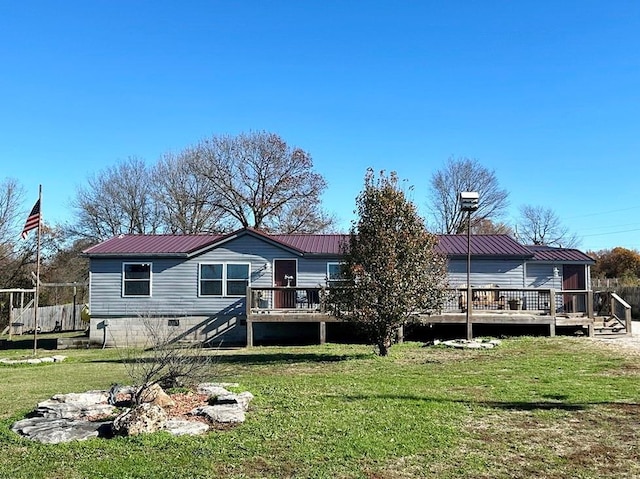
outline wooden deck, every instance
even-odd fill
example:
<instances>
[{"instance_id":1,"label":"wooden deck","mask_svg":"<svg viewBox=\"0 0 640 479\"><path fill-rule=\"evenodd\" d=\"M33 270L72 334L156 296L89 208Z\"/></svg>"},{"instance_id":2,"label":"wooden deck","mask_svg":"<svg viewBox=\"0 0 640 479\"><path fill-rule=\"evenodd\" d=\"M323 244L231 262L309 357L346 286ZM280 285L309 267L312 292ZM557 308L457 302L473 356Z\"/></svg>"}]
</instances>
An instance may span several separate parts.
<instances>
[{"instance_id":1,"label":"wooden deck","mask_svg":"<svg viewBox=\"0 0 640 479\"><path fill-rule=\"evenodd\" d=\"M528 289L512 289L496 291L490 290L477 291L479 300L474 299L468 322L472 325L539 325L548 327L550 336L555 336L557 327L581 327L587 329L588 335L594 336L594 318L591 304L592 296L590 291L563 291ZM329 313L331 308L322 302L324 288L311 287L285 288L274 287L272 288L249 288L247 297L252 298L251 306L247 312L247 346L253 346L253 324L258 323L281 323L286 322L319 323L319 341L322 345L326 340L326 323L342 321ZM466 304L460 298L460 290L451 290L442 312L435 314L416 314L419 323L426 324L467 324ZM564 312L557 304L569 305L574 311L577 305L584 305L583 311ZM521 309L527 305L543 306L539 309ZM274 307L279 302L285 301L287 307ZM285 299L277 297L280 293L288 295Z\"/></svg>"}]
</instances>

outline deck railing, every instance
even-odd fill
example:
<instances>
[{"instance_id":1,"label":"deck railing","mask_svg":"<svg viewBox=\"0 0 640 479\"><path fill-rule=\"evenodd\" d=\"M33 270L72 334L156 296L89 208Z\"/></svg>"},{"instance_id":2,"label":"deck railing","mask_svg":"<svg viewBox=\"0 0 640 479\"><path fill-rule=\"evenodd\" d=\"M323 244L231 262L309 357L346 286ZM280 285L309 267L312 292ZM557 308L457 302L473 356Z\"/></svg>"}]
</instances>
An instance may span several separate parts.
<instances>
[{"instance_id":1,"label":"deck railing","mask_svg":"<svg viewBox=\"0 0 640 479\"><path fill-rule=\"evenodd\" d=\"M257 314L268 311L275 311L303 313L305 312L314 313L324 313L326 309L327 288L316 286L314 287L249 287L247 290L247 298L250 298L250 314Z\"/></svg>"},{"instance_id":2,"label":"deck railing","mask_svg":"<svg viewBox=\"0 0 640 479\"><path fill-rule=\"evenodd\" d=\"M625 329L630 336L632 329L632 325L631 306L619 296L615 293L611 293L610 296L611 314L612 318L616 319Z\"/></svg>"},{"instance_id":3,"label":"deck railing","mask_svg":"<svg viewBox=\"0 0 640 479\"><path fill-rule=\"evenodd\" d=\"M472 287L472 311L500 311L509 312L524 311L540 315L574 314L593 317L593 305L592 292L587 290L562 290L531 288L480 288ZM334 307L330 302L329 288L317 286L277 287L251 287L247 287L247 298L250 298L249 303L248 314L252 315L275 311L285 313L317 313L326 314L332 311ZM441 311L430 311L431 314L466 312L467 288L449 288L445 292Z\"/></svg>"},{"instance_id":4,"label":"deck railing","mask_svg":"<svg viewBox=\"0 0 640 479\"><path fill-rule=\"evenodd\" d=\"M593 317L592 298L592 292L587 290L561 290L534 288L480 288L472 287L472 311L525 311L543 315L572 314L584 315L589 317ZM466 312L467 299L467 289L465 287L448 290L442 312Z\"/></svg>"}]
</instances>

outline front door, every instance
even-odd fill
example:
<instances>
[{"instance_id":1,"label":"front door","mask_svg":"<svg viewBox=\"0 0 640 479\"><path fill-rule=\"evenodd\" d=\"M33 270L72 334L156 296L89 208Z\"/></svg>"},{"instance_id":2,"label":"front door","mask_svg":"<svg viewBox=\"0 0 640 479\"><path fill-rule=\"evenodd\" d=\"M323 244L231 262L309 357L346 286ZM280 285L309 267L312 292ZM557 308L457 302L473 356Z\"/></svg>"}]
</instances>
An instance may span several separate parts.
<instances>
[{"instance_id":1,"label":"front door","mask_svg":"<svg viewBox=\"0 0 640 479\"><path fill-rule=\"evenodd\" d=\"M584 291L586 288L585 265L563 265L563 291L571 290ZM564 312L568 313L581 312L586 312L586 294L568 293L563 294L564 306Z\"/></svg>"},{"instance_id":2,"label":"front door","mask_svg":"<svg viewBox=\"0 0 640 479\"><path fill-rule=\"evenodd\" d=\"M289 287L295 287L297 284L297 260L274 260L274 286ZM288 291L282 290L277 290L275 296L275 308L295 308L296 304L296 294L295 290Z\"/></svg>"}]
</instances>

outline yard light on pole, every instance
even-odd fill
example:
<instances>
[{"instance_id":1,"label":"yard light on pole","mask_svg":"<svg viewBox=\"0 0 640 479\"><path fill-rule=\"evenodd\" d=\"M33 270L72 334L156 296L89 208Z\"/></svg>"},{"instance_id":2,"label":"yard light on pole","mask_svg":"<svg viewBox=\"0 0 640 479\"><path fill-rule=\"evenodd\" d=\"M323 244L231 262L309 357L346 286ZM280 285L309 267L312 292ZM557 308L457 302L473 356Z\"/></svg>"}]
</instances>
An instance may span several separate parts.
<instances>
[{"instance_id":1,"label":"yard light on pole","mask_svg":"<svg viewBox=\"0 0 640 479\"><path fill-rule=\"evenodd\" d=\"M472 309L472 290L470 282L471 252L471 241L470 243L471 231L470 224L471 212L478 209L479 200L479 196L478 192L461 192L459 196L461 212L467 212L467 289L466 312L466 331L467 341L472 339L471 311Z\"/></svg>"}]
</instances>

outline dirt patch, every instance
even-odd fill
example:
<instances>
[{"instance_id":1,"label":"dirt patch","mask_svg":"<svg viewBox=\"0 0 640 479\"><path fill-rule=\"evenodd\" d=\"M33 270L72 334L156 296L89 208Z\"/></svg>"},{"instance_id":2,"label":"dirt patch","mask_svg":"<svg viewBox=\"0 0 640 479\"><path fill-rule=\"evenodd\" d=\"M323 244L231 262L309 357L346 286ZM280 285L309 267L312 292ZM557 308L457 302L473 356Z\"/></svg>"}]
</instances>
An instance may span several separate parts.
<instances>
[{"instance_id":1,"label":"dirt patch","mask_svg":"<svg viewBox=\"0 0 640 479\"><path fill-rule=\"evenodd\" d=\"M637 477L640 473L640 453L638 446L640 423L640 404L605 404L577 412L560 412L550 415L532 411L511 411L503 413L487 414L473 418L467 426L470 436L466 448L488 465L489 472L485 477L529 477L548 478L571 477Z\"/></svg>"}]
</instances>

